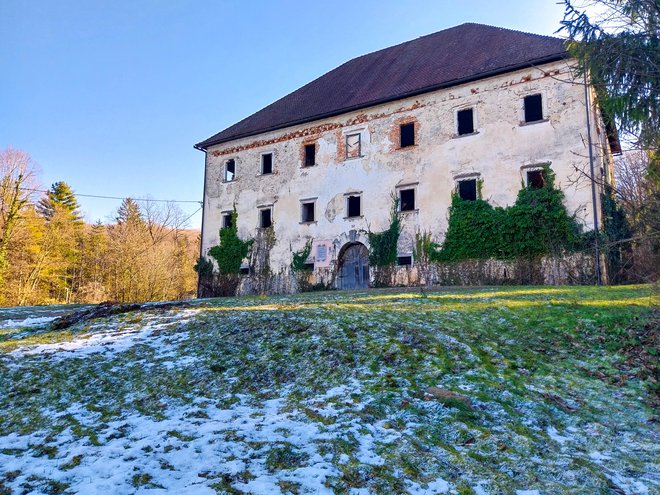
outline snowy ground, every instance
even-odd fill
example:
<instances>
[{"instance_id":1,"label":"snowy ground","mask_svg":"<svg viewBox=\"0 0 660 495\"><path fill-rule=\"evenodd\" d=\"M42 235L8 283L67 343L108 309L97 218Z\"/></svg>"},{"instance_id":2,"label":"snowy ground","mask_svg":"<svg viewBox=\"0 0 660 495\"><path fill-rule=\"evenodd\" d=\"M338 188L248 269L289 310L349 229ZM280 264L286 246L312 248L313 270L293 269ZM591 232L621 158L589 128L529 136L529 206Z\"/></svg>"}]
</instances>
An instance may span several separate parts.
<instances>
[{"instance_id":1,"label":"snowy ground","mask_svg":"<svg viewBox=\"0 0 660 495\"><path fill-rule=\"evenodd\" d=\"M60 308L0 309L0 494L39 493L123 494L136 493L217 494L369 494L655 494L660 493L658 428L642 373L626 360L622 335L629 340L631 325L643 325L653 301L649 287L619 288L512 288L429 293L381 291L313 294L270 298L239 298L201 301L188 308L157 308L100 319L62 331L50 331L47 319L60 314Z\"/></svg>"}]
</instances>

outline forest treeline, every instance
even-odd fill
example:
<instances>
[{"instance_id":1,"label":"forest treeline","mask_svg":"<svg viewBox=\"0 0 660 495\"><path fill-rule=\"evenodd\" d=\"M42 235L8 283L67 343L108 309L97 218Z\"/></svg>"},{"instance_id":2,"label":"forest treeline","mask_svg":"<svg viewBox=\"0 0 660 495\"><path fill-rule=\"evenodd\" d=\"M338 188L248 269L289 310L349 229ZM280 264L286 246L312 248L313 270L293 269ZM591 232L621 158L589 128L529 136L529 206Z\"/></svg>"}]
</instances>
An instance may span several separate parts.
<instances>
[{"instance_id":1,"label":"forest treeline","mask_svg":"<svg viewBox=\"0 0 660 495\"><path fill-rule=\"evenodd\" d=\"M199 254L199 233L185 228L186 216L175 204L125 199L117 210L111 223L85 224L76 195L65 182L58 182L45 192L41 192L36 175L36 166L27 153L9 147L0 153L0 306L70 303L86 303L172 300L194 296L197 278L193 266Z\"/></svg>"}]
</instances>

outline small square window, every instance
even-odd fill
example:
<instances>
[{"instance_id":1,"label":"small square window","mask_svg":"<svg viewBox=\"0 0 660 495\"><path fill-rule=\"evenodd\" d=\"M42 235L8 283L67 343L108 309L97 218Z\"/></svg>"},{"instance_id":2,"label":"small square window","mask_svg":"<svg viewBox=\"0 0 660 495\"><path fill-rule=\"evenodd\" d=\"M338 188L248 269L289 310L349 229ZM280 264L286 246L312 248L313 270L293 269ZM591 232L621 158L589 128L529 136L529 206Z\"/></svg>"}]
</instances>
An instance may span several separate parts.
<instances>
[{"instance_id":1,"label":"small square window","mask_svg":"<svg viewBox=\"0 0 660 495\"><path fill-rule=\"evenodd\" d=\"M249 275L250 273L250 267L248 266L241 266L239 270L239 274L242 275Z\"/></svg>"},{"instance_id":2,"label":"small square window","mask_svg":"<svg viewBox=\"0 0 660 495\"><path fill-rule=\"evenodd\" d=\"M236 170L235 161L234 159L230 159L225 162L224 177L224 181L226 182L230 182L234 180L235 178L235 174Z\"/></svg>"},{"instance_id":3,"label":"small square window","mask_svg":"<svg viewBox=\"0 0 660 495\"><path fill-rule=\"evenodd\" d=\"M315 221L315 202L311 201L307 202L301 203L301 223L310 223Z\"/></svg>"},{"instance_id":4,"label":"small square window","mask_svg":"<svg viewBox=\"0 0 660 495\"><path fill-rule=\"evenodd\" d=\"M305 146L305 156L304 165L305 167L314 166L316 162L315 161L316 144L309 144Z\"/></svg>"},{"instance_id":5,"label":"small square window","mask_svg":"<svg viewBox=\"0 0 660 495\"><path fill-rule=\"evenodd\" d=\"M543 120L542 95L540 94L536 94L524 97L524 108L525 122L528 123L535 122Z\"/></svg>"},{"instance_id":6,"label":"small square window","mask_svg":"<svg viewBox=\"0 0 660 495\"><path fill-rule=\"evenodd\" d=\"M231 228L232 226L232 213L230 212L224 212L226 213L222 213L222 228Z\"/></svg>"},{"instance_id":7,"label":"small square window","mask_svg":"<svg viewBox=\"0 0 660 495\"><path fill-rule=\"evenodd\" d=\"M409 123L407 124L402 124L400 127L400 147L403 148L413 146L415 145L415 140L414 123Z\"/></svg>"},{"instance_id":8,"label":"small square window","mask_svg":"<svg viewBox=\"0 0 660 495\"><path fill-rule=\"evenodd\" d=\"M473 108L457 111L457 131L458 135L463 135L470 134L474 133L474 117Z\"/></svg>"},{"instance_id":9,"label":"small square window","mask_svg":"<svg viewBox=\"0 0 660 495\"><path fill-rule=\"evenodd\" d=\"M346 147L346 158L356 158L361 157L361 135L359 133L355 134L347 135L345 139Z\"/></svg>"},{"instance_id":10,"label":"small square window","mask_svg":"<svg viewBox=\"0 0 660 495\"><path fill-rule=\"evenodd\" d=\"M348 218L361 216L361 196L356 195L354 196L347 196L347 216Z\"/></svg>"},{"instance_id":11,"label":"small square window","mask_svg":"<svg viewBox=\"0 0 660 495\"><path fill-rule=\"evenodd\" d=\"M540 189L544 187L546 183L545 170L531 170L527 172L527 184L528 188L535 189Z\"/></svg>"},{"instance_id":12,"label":"small square window","mask_svg":"<svg viewBox=\"0 0 660 495\"><path fill-rule=\"evenodd\" d=\"M400 207L400 211L411 211L415 210L415 189L412 188L408 189L402 189L399 191Z\"/></svg>"},{"instance_id":13,"label":"small square window","mask_svg":"<svg viewBox=\"0 0 660 495\"><path fill-rule=\"evenodd\" d=\"M412 265L412 256L410 255L405 255L403 256L398 256L397 259L397 265L402 266L408 266Z\"/></svg>"},{"instance_id":14,"label":"small square window","mask_svg":"<svg viewBox=\"0 0 660 495\"><path fill-rule=\"evenodd\" d=\"M261 174L265 175L267 174L271 174L273 170L273 153L265 153L261 155Z\"/></svg>"},{"instance_id":15,"label":"small square window","mask_svg":"<svg viewBox=\"0 0 660 495\"><path fill-rule=\"evenodd\" d=\"M259 228L267 228L272 226L272 208L263 208L259 210Z\"/></svg>"},{"instance_id":16,"label":"small square window","mask_svg":"<svg viewBox=\"0 0 660 495\"><path fill-rule=\"evenodd\" d=\"M477 180L475 179L459 180L457 188L459 197L464 200L473 201L477 199Z\"/></svg>"}]
</instances>

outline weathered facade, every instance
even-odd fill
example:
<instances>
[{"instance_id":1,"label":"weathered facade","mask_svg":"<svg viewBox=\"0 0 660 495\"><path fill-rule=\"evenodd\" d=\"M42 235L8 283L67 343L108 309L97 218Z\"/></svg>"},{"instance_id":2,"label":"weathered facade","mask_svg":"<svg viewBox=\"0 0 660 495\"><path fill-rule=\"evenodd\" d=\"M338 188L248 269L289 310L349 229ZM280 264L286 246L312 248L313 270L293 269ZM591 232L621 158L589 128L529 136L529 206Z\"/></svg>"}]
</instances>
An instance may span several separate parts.
<instances>
[{"instance_id":1,"label":"weathered facade","mask_svg":"<svg viewBox=\"0 0 660 495\"><path fill-rule=\"evenodd\" d=\"M368 99L362 106L317 119L315 114L270 125L263 122L241 133L240 125L258 117L260 112L238 124L240 131L232 133L232 127L196 146L206 152L202 254L219 243L219 230L235 207L238 214L238 231L240 238L255 238L258 232L271 224L275 239L268 253L268 270L282 279L266 290L294 290L297 286L286 282L293 254L312 242L307 283L321 282L338 288L365 287L370 281L367 230L379 231L387 228L393 196L399 200L403 225L398 247L399 263L415 265L413 246L416 232L430 232L440 242L447 227L447 213L454 191L468 198L478 192L493 205L512 205L522 184L539 179L539 170L548 165L556 175L556 184L564 191L566 209L577 216L587 230L594 226L591 182L576 171L590 168L588 131L590 127L596 175L610 177L612 169L606 130L594 104L594 96L575 76L559 40L478 25L465 25L432 35L442 47L443 34L451 31L451 40L475 32L515 38L515 48L524 52L526 43L552 40L548 55L507 64L506 57L485 71L472 70L468 77L451 79L429 89L396 94L396 87L388 101L372 104ZM419 282L420 274L408 268L392 281L405 284ZM499 49L484 39L480 52ZM248 277L242 286L246 292L251 286ZM416 40L403 45L414 51ZM296 91L275 104L296 96Z\"/></svg>"}]
</instances>

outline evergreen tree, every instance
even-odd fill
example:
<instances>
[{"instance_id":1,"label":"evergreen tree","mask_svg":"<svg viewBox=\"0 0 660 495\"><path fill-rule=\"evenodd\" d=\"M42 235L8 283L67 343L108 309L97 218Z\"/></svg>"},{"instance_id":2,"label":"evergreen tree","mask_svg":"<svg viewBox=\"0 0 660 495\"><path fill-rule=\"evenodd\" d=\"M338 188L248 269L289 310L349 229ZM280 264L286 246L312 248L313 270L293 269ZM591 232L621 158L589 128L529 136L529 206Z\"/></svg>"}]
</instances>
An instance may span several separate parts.
<instances>
[{"instance_id":1,"label":"evergreen tree","mask_svg":"<svg viewBox=\"0 0 660 495\"><path fill-rule=\"evenodd\" d=\"M56 215L56 210L60 210L71 221L78 224L82 224L82 215L80 212L80 206L74 193L70 187L66 182L61 181L53 184L50 189L37 205L37 209L38 213L49 221Z\"/></svg>"},{"instance_id":2,"label":"evergreen tree","mask_svg":"<svg viewBox=\"0 0 660 495\"><path fill-rule=\"evenodd\" d=\"M621 131L635 137L637 144L652 151L660 149L660 2L656 0L597 0L590 2L578 0L564 0L565 14L560 31L565 31L569 37L569 49L578 61L581 72L589 75L597 91L599 102L607 115L615 119Z\"/></svg>"},{"instance_id":3,"label":"evergreen tree","mask_svg":"<svg viewBox=\"0 0 660 495\"><path fill-rule=\"evenodd\" d=\"M116 220L118 224L143 224L144 220L139 206L136 201L131 198L125 198L119 208L117 212Z\"/></svg>"}]
</instances>

